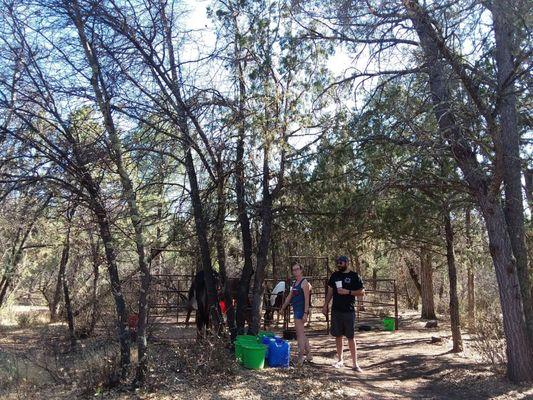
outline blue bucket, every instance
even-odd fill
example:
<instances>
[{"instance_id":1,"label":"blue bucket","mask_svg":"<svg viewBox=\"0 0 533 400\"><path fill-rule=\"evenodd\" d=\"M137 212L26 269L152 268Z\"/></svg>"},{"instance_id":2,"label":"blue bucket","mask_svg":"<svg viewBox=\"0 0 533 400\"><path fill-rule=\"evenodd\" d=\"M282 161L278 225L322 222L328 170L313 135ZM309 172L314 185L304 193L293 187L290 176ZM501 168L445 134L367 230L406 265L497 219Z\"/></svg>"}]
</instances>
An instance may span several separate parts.
<instances>
[{"instance_id":1,"label":"blue bucket","mask_svg":"<svg viewBox=\"0 0 533 400\"><path fill-rule=\"evenodd\" d=\"M285 368L289 367L290 357L290 344L286 341L282 339L274 339L269 342L268 347L268 351L267 360L269 367L281 367Z\"/></svg>"},{"instance_id":2,"label":"blue bucket","mask_svg":"<svg viewBox=\"0 0 533 400\"><path fill-rule=\"evenodd\" d=\"M268 361L268 357L269 351L270 343L274 341L275 343L275 339L271 337L265 336L263 336L261 340L261 343L267 346L266 355L266 357Z\"/></svg>"}]
</instances>

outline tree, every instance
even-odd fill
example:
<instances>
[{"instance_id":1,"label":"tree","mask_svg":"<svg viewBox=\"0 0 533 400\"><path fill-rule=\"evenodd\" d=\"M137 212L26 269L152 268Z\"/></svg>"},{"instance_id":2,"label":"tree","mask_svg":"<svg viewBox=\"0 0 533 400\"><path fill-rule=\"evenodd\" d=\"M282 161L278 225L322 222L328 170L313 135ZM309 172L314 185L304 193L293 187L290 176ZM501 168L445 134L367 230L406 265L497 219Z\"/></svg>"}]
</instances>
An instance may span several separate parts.
<instances>
[{"instance_id":1,"label":"tree","mask_svg":"<svg viewBox=\"0 0 533 400\"><path fill-rule=\"evenodd\" d=\"M376 76L386 77L389 82L401 75L423 73L427 78L433 113L438 124L438 133L443 138L484 218L489 238L491 253L498 283L508 349L508 375L511 380L516 381L531 379L533 373L531 366L532 350L528 338L525 321L523 287L530 287L517 270L505 215L500 199L500 184L509 165L504 162L506 154L502 146L501 132L502 126L497 118L500 114L501 90L494 90L491 78L495 76L495 71L479 67L491 62L492 52L475 52L463 57L461 45L464 41L455 41L456 37L473 40L483 47L491 43L491 31L484 31L475 36L469 23L485 9L476 2L456 3L451 4L443 2L421 5L417 1L405 0L401 2L392 1L379 4L369 3L364 7L353 6L349 3L342 9L344 16L321 23L321 29L308 29L309 37L315 40L339 40L360 51L360 47L366 47L372 56L383 61L389 60L398 52L405 51L415 55L414 48L422 52L424 58L414 57L406 68L389 68L390 64L383 62L384 68L358 70L342 82L362 82ZM453 23L455 35L445 36L445 32ZM514 78L519 79L520 72L515 68ZM506 82L514 82L513 78L506 77Z\"/></svg>"},{"instance_id":2,"label":"tree","mask_svg":"<svg viewBox=\"0 0 533 400\"><path fill-rule=\"evenodd\" d=\"M127 328L127 313L118 272L116 250L112 233L110 214L105 203L105 195L100 186L101 178L98 169L94 168L102 158L100 144L91 134L85 135L75 129L80 127L75 117L58 105L60 94L58 82L64 77L50 76L51 71L42 67L50 59L37 56L42 49L42 31L31 32L35 35L34 41L26 37L31 34L23 29L23 23L20 19L24 14L19 3L7 3L5 8L7 12L4 20L9 24L11 36L2 38L2 43L13 57L21 60L20 79L13 81L2 81L2 93L16 93L16 102L3 103L2 107L11 107L13 114L8 123L3 125L2 130L6 140L15 145L16 152L9 154L8 159L24 158L32 161L25 165L13 177L8 170L5 176L12 182L47 182L51 188L62 189L77 196L79 200L92 210L97 220L102 241L104 245L109 276L117 314L117 331L120 344L122 372L126 375L130 362L129 335Z\"/></svg>"}]
</instances>

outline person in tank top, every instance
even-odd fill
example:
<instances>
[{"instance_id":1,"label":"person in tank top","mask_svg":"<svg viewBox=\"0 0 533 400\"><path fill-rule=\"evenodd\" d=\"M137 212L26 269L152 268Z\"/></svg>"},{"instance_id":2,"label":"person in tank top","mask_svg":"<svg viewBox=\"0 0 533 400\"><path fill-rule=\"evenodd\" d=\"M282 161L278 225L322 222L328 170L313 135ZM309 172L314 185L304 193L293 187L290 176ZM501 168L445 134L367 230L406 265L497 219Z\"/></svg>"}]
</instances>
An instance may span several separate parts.
<instances>
[{"instance_id":1,"label":"person in tank top","mask_svg":"<svg viewBox=\"0 0 533 400\"><path fill-rule=\"evenodd\" d=\"M301 365L305 360L312 361L312 357L310 351L309 341L305 333L305 324L309 315L311 284L303 277L303 267L298 263L292 264L292 273L295 280L287 297L280 311L282 313L289 304L290 303L293 309L296 333L298 345L298 365Z\"/></svg>"}]
</instances>

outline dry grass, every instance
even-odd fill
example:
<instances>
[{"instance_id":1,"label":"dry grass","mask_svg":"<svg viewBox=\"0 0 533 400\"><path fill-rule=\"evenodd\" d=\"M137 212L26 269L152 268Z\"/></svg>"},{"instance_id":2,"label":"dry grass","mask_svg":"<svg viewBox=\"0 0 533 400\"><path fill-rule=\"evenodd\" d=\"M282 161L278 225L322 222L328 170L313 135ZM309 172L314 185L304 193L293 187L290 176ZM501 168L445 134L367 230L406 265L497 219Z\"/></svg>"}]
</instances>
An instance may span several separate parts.
<instances>
[{"instance_id":1,"label":"dry grass","mask_svg":"<svg viewBox=\"0 0 533 400\"><path fill-rule=\"evenodd\" d=\"M50 322L49 313L47 307L33 306L25 306L15 305L8 303L0 309L0 326L18 326L24 328L36 325L40 325Z\"/></svg>"},{"instance_id":2,"label":"dry grass","mask_svg":"<svg viewBox=\"0 0 533 400\"><path fill-rule=\"evenodd\" d=\"M139 399L165 400L170 399L273 399L404 399L408 398L441 399L467 398L472 399L494 398L502 400L533 398L533 389L529 386L512 385L500 374L478 362L467 352L460 355L449 354L450 342L449 326L443 320L438 329L427 330L417 316L408 316L403 319L401 330L397 333L377 331L359 333L357 337L361 364L365 372L364 376L355 374L348 368L336 370L331 367L334 354L334 340L326 335L311 336L311 344L315 354L315 362L300 368L247 370L236 364L224 341L213 339L199 343L192 339L194 331L169 326L158 331L149 346L149 368L146 387L134 391L128 384L132 377L117 386L118 352L114 341L100 329L97 336L82 341L76 349L70 349L65 325L36 326L24 329L0 327L0 399L70 399L74 398ZM429 343L432 336L441 336L443 341L436 344ZM472 341L465 335L468 344Z\"/></svg>"}]
</instances>

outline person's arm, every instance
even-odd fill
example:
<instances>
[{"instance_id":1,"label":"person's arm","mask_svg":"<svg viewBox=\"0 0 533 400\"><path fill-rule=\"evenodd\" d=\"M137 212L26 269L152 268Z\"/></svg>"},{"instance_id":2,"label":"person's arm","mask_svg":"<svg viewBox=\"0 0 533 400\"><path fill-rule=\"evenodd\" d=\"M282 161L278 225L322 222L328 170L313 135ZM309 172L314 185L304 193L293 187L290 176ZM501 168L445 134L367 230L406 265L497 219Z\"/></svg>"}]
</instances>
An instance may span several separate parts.
<instances>
[{"instance_id":1,"label":"person's arm","mask_svg":"<svg viewBox=\"0 0 533 400\"><path fill-rule=\"evenodd\" d=\"M303 320L305 323L309 314L310 300L310 286L309 282L305 281L302 287L304 294L304 315Z\"/></svg>"},{"instance_id":2,"label":"person's arm","mask_svg":"<svg viewBox=\"0 0 533 400\"><path fill-rule=\"evenodd\" d=\"M333 296L333 288L330 286L328 286L328 289L326 295L325 300L322 311L324 315L327 315L328 311L328 307L331 300Z\"/></svg>"},{"instance_id":3,"label":"person's arm","mask_svg":"<svg viewBox=\"0 0 533 400\"><path fill-rule=\"evenodd\" d=\"M364 288L356 290L351 290L342 288L338 288L337 290L338 294L343 295L348 295L356 297L363 296L364 296Z\"/></svg>"},{"instance_id":4,"label":"person's arm","mask_svg":"<svg viewBox=\"0 0 533 400\"><path fill-rule=\"evenodd\" d=\"M338 288L337 290L339 295L348 295L356 297L360 297L364 296L365 293L363 283L360 277L358 276L357 275L357 280L355 284L356 289L350 289Z\"/></svg>"}]
</instances>

